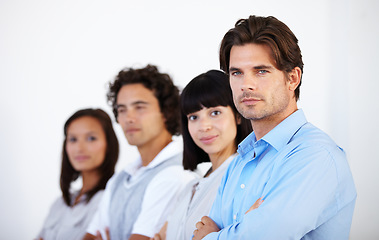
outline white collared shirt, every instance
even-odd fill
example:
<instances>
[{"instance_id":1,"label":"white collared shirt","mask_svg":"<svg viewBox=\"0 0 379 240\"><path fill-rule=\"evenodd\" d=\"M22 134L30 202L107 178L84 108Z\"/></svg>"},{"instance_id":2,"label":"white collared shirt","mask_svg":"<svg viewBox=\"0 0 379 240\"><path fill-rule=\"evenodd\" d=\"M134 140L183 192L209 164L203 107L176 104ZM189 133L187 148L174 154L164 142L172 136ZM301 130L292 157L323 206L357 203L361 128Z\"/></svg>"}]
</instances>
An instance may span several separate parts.
<instances>
[{"instance_id":1,"label":"white collared shirt","mask_svg":"<svg viewBox=\"0 0 379 240\"><path fill-rule=\"evenodd\" d=\"M133 225L132 234L138 234L151 237L160 230L167 218L168 214L172 208L172 202L182 190L185 185L196 177L194 173L183 170L182 165L175 165L166 168L156 175L147 186L141 207L141 211L136 221ZM122 169L132 176L127 183L124 183L127 188L138 183L143 178L146 171L169 159L173 156L182 152L183 144L181 138L173 141L169 144L146 166L142 166L142 162L140 157ZM109 226L109 216L108 211L112 193L111 192L113 180L115 177L114 175L109 181L106 188L98 210L86 232L96 235L98 229L104 236L104 229Z\"/></svg>"}]
</instances>

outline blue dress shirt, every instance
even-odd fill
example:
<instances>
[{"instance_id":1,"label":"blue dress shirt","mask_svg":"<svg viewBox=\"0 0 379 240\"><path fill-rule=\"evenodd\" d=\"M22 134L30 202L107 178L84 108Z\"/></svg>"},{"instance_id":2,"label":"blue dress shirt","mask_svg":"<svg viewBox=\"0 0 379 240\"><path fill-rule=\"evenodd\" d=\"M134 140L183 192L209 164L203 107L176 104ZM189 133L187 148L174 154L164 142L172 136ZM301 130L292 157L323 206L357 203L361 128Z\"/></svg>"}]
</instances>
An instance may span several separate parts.
<instances>
[{"instance_id":1,"label":"blue dress shirt","mask_svg":"<svg viewBox=\"0 0 379 240\"><path fill-rule=\"evenodd\" d=\"M204 239L247 239L251 240L260 239L270 240L299 239L317 239L324 240L348 239L356 197L356 192L353 180L344 151L340 148L322 131L307 122L302 110L297 110L268 133L257 142L254 131L238 146L239 155L233 160L223 178L211 211L210 216L216 223L221 230L207 235ZM259 197L264 197L264 201L259 208L245 214Z\"/></svg>"}]
</instances>

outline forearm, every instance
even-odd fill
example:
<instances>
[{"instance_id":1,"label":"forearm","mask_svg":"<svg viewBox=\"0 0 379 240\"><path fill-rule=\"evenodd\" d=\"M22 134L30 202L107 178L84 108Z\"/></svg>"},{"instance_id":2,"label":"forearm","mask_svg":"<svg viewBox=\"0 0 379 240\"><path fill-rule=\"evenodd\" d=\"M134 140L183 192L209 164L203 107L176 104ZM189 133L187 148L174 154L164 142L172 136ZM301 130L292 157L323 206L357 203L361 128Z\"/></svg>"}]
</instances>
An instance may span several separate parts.
<instances>
[{"instance_id":1,"label":"forearm","mask_svg":"<svg viewBox=\"0 0 379 240\"><path fill-rule=\"evenodd\" d=\"M148 240L151 238L143 235L137 234L136 234L132 234L129 239L130 240Z\"/></svg>"},{"instance_id":2,"label":"forearm","mask_svg":"<svg viewBox=\"0 0 379 240\"><path fill-rule=\"evenodd\" d=\"M96 238L97 237L89 233L86 233L84 237L83 236L83 240L95 240Z\"/></svg>"}]
</instances>

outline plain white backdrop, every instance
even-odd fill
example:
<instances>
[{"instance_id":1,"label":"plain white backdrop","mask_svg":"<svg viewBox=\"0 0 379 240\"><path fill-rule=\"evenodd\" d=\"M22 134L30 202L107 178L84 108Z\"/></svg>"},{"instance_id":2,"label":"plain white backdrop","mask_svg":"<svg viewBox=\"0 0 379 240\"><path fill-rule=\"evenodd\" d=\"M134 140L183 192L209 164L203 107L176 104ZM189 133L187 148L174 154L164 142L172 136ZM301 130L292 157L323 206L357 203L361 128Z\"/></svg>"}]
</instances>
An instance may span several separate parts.
<instances>
[{"instance_id":1,"label":"plain white backdrop","mask_svg":"<svg viewBox=\"0 0 379 240\"><path fill-rule=\"evenodd\" d=\"M121 69L128 66L142 67L149 63L159 66L161 71L169 73L180 88L197 75L210 69L219 69L218 50L221 39L237 20L251 15L274 16L286 23L298 37L305 65L299 105L304 110L308 120L328 133L342 147L346 150L358 192L350 239L379 239L379 158L377 153L379 86L377 77L379 48L379 2L374 0L323 0L317 1L295 0L269 0L263 1L249 0L198 0L186 1L164 0L160 1L148 0L79 0L54 1L48 0L0 0L0 195L0 239L32 239L40 229L52 202L60 195L59 184L60 159L63 137L63 124L72 113L81 108L90 107L99 107L112 114L105 97L107 85ZM114 123L121 146L120 160L117 166L118 171L129 161L136 157L136 149L128 145L119 126Z\"/></svg>"}]
</instances>

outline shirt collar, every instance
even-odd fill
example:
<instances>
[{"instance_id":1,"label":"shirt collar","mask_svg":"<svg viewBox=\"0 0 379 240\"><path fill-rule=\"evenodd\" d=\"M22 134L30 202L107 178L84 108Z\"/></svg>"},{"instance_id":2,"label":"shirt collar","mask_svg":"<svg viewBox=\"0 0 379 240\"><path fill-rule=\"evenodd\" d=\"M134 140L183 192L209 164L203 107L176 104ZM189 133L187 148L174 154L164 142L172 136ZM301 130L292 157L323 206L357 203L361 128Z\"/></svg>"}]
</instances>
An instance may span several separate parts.
<instances>
[{"instance_id":1,"label":"shirt collar","mask_svg":"<svg viewBox=\"0 0 379 240\"><path fill-rule=\"evenodd\" d=\"M300 129L300 127L307 123L303 110L299 109L285 119L280 123L273 129L260 139L261 140L266 142L276 149L278 151L288 144L288 143L296 132ZM244 155L249 152L253 149L256 142L256 137L254 132L250 133L239 145L237 150L239 154Z\"/></svg>"},{"instance_id":2,"label":"shirt collar","mask_svg":"<svg viewBox=\"0 0 379 240\"><path fill-rule=\"evenodd\" d=\"M171 142L157 154L157 156L146 166L142 166L142 161L140 156L134 161L127 165L124 169L124 171L131 175L134 175L137 171L138 170L142 168L148 169L153 168L161 163L182 152L183 150L183 145L182 138L180 137L174 137L172 142Z\"/></svg>"},{"instance_id":3,"label":"shirt collar","mask_svg":"<svg viewBox=\"0 0 379 240\"><path fill-rule=\"evenodd\" d=\"M302 109L299 109L285 119L280 123L273 129L263 137L261 138L275 148L278 152L280 150L285 146L286 146L293 136L307 121L304 114Z\"/></svg>"}]
</instances>

